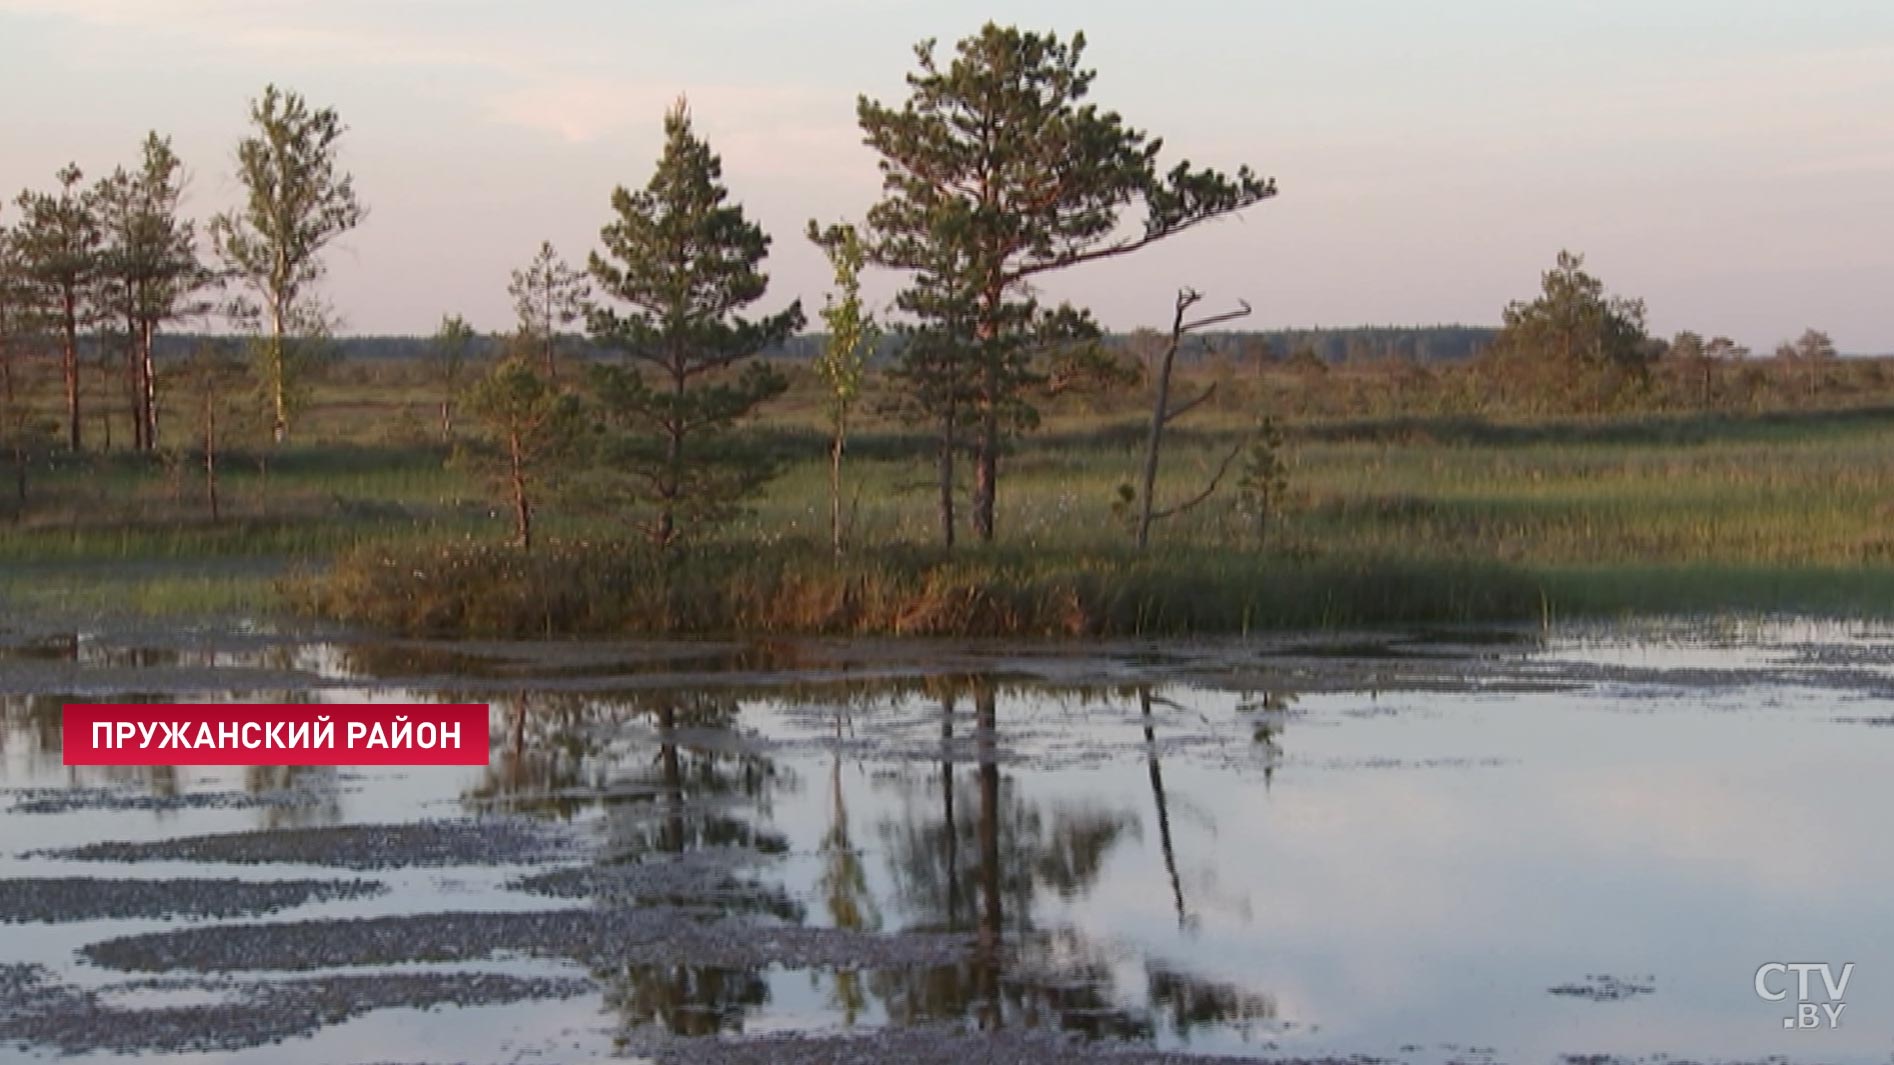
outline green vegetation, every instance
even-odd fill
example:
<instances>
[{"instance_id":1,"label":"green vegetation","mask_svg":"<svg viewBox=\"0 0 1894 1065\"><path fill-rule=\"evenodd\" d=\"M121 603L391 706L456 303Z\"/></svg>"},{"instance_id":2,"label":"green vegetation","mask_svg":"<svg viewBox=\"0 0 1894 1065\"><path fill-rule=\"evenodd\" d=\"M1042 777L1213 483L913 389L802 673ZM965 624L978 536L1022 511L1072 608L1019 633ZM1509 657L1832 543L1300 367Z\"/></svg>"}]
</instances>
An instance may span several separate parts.
<instances>
[{"instance_id":1,"label":"green vegetation","mask_svg":"<svg viewBox=\"0 0 1894 1065\"><path fill-rule=\"evenodd\" d=\"M485 544L360 549L347 555L322 579L290 583L291 601L314 614L411 633L527 636L571 632L677 635L772 634L1038 636L1149 636L1390 623L1514 621L1538 609L1534 586L1522 573L1505 567L1464 562L1426 563L1413 559L1261 559L1242 551L1201 549L1153 559L1120 547L1088 551L994 549L958 554L932 548L893 548L836 557L824 544L801 541L760 552L746 544L719 545L671 557L625 543L569 543L531 554Z\"/></svg>"},{"instance_id":2,"label":"green vegetation","mask_svg":"<svg viewBox=\"0 0 1894 1065\"><path fill-rule=\"evenodd\" d=\"M577 398L561 393L520 358L504 361L472 388L467 404L484 429L480 442L456 455L483 476L494 492L511 502L515 545L525 552L533 547L533 515L538 502L556 479L580 432Z\"/></svg>"},{"instance_id":3,"label":"green vegetation","mask_svg":"<svg viewBox=\"0 0 1894 1065\"><path fill-rule=\"evenodd\" d=\"M827 344L813 365L826 390L825 412L831 437L830 456L830 528L832 548L839 554L844 550L846 539L842 509L843 487L842 465L852 413L860 398L867 371L867 360L879 341L881 331L873 316L865 310L859 281L865 257L856 228L842 223L822 231L812 220L808 230L809 238L824 250L833 270L835 289L820 313L827 330Z\"/></svg>"},{"instance_id":4,"label":"green vegetation","mask_svg":"<svg viewBox=\"0 0 1894 1065\"><path fill-rule=\"evenodd\" d=\"M348 173L338 173L337 158L344 127L334 109L310 107L300 94L268 86L251 107L252 134L238 144L239 177L246 194L244 207L213 217L208 228L217 254L230 275L247 291L232 307L232 317L258 330L259 382L270 408L272 438L279 444L288 438L291 415L299 404L311 365L320 349L314 342L331 332L332 316L313 290L327 272L323 254L331 243L360 224L367 214Z\"/></svg>"},{"instance_id":5,"label":"green vegetation","mask_svg":"<svg viewBox=\"0 0 1894 1065\"><path fill-rule=\"evenodd\" d=\"M729 199L721 180L721 160L694 132L687 106L680 100L665 116L666 143L652 179L637 194L620 187L611 198L615 219L600 233L607 252L591 256L591 275L604 295L631 308L621 315L611 304L595 306L588 317L593 339L627 356L627 363L595 366L591 388L608 435L602 468L612 495L653 513L638 524L654 545L666 550L695 527L725 520L768 479L775 466L764 453L731 445L729 430L787 387L785 379L766 362L750 358L803 325L799 302L762 319L748 320L742 313L766 294L767 277L761 270L771 239Z\"/></svg>"},{"instance_id":6,"label":"green vegetation","mask_svg":"<svg viewBox=\"0 0 1894 1065\"><path fill-rule=\"evenodd\" d=\"M1044 362L1097 337L1089 311L1063 303L1051 308L1039 304L1040 286L1060 272L1132 253L1275 196L1275 184L1243 167L1233 176L1183 163L1161 173L1157 159L1160 142L1088 100L1096 72L1083 67L1084 34L1065 39L990 24L957 44L953 59L942 66L930 41L915 49L919 71L909 77L910 96L897 108L862 97L857 112L865 142L879 154L884 197L868 211L868 260L912 275L896 302L915 337L904 375L939 428L938 471L943 543L953 544L953 458L964 430L974 467L969 523L980 542L994 541L1001 456L1014 435L1037 424L1036 393L1048 380ZM1141 215L1133 232L1120 229L1128 208Z\"/></svg>"},{"instance_id":7,"label":"green vegetation","mask_svg":"<svg viewBox=\"0 0 1894 1065\"><path fill-rule=\"evenodd\" d=\"M1718 413L1662 412L1564 420L1509 415L1292 411L1277 418L1286 486L1271 505L1266 544L1255 547L1255 515L1241 494L1222 495L1166 524L1152 552L1135 556L1129 527L1114 511L1117 487L1137 474L1148 414L1143 395L1071 398L1048 409L1045 428L1012 454L1006 537L990 548L924 549L935 529L925 442L869 404L850 441L854 548L839 561L828 547L829 437L823 419L826 388L811 365L780 365L793 387L755 430L788 466L743 514L664 567L626 541L616 516L556 500L545 507L531 559L505 546L515 521L473 462L450 463L430 425L436 394L424 364L339 365L313 393L305 423L342 443L270 448L264 422L246 445L220 458L223 521L209 521L193 466L130 453L54 455L37 466L32 505L0 526L0 597L20 606L180 611L277 609L273 581L295 571L293 604L351 619L430 631L602 631L653 632L660 621L686 631L948 632L956 619L973 631L1154 633L1393 621L1487 620L1720 610L1887 614L1894 605L1894 537L1887 519L1894 492L1894 391L1821 394L1833 407ZM1220 392L1196 426L1174 429L1164 457L1169 477L1199 477L1253 432L1253 414L1269 397L1294 395L1295 370L1275 368ZM1400 366L1336 367L1326 385L1341 395L1371 395L1404 375ZM191 453L181 408L158 455ZM1199 366L1181 375L1200 390L1217 371Z\"/></svg>"},{"instance_id":8,"label":"green vegetation","mask_svg":"<svg viewBox=\"0 0 1894 1065\"><path fill-rule=\"evenodd\" d=\"M1642 301L1610 294L1576 254L1561 253L1533 296L1504 307L1502 329L1218 333L1249 306L1192 319L1197 292L1180 288L1169 332L1104 338L1085 308L1037 302L1049 276L1136 251L1275 197L1275 184L1250 172L1158 166L1159 142L1091 103L1083 40L987 25L939 63L926 43L898 106L861 99L857 117L884 181L861 222L808 227L836 271L824 336L799 336L801 306L772 302L764 266L772 239L735 203L682 101L665 116L665 145L645 185L617 191L584 275L547 245L510 280L518 330L489 338L448 314L433 340L351 341L354 350L418 356L329 358L322 252L365 213L336 156L340 118L272 87L252 106L253 132L237 150L244 204L208 225L259 359L243 366L233 340L156 336L194 313L213 277L197 263L193 224L177 215L180 163L154 134L141 169L88 189L70 165L54 193L26 193L0 244L0 442L14 482L0 508L0 598L26 606L171 612L301 610L336 619L427 633L796 633L1136 635L1709 609L1893 613L1894 359L1843 359L1816 329L1760 360L1724 336L1651 337ZM865 269L898 272L894 309L879 315L863 301Z\"/></svg>"}]
</instances>

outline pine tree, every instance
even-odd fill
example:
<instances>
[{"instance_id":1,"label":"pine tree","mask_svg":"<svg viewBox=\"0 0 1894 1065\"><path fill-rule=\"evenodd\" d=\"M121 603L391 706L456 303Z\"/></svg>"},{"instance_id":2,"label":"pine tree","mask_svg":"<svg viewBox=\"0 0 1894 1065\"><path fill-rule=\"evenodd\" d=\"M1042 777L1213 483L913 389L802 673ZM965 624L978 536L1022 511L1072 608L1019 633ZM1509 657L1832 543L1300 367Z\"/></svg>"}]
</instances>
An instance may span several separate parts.
<instances>
[{"instance_id":1,"label":"pine tree","mask_svg":"<svg viewBox=\"0 0 1894 1065\"><path fill-rule=\"evenodd\" d=\"M1285 455L1284 436L1275 418L1265 417L1260 423L1250 443L1237 484L1241 506L1251 517L1257 548L1266 547L1269 522L1282 510L1287 493L1289 469Z\"/></svg>"},{"instance_id":2,"label":"pine tree","mask_svg":"<svg viewBox=\"0 0 1894 1065\"><path fill-rule=\"evenodd\" d=\"M896 305L918 320L928 342L927 364L909 366L908 383L955 399L933 407L942 427L943 513L951 511L951 452L962 423L971 420L975 465L972 523L981 540L993 537L999 456L1009 434L1036 421L1031 391L1040 382L1034 359L1044 352L1097 335L1089 316L1070 307L1042 308L1032 289L1045 274L1125 254L1272 197L1276 186L1244 167L1232 176L1182 163L1160 174L1157 159L1161 143L1087 101L1095 73L1081 66L1085 41L990 25L959 43L953 60L943 68L929 40L916 48L919 71L908 78L910 97L898 108L861 98L857 115L866 140L882 156L883 198L870 210L869 260L915 275ZM1142 227L1129 235L1120 231L1121 215L1134 206L1143 210ZM952 357L942 346L967 349Z\"/></svg>"},{"instance_id":3,"label":"pine tree","mask_svg":"<svg viewBox=\"0 0 1894 1065\"><path fill-rule=\"evenodd\" d=\"M590 256L590 272L603 294L630 307L625 314L603 305L590 312L588 326L595 340L628 356L632 364L594 367L594 390L610 427L618 433L609 450L609 467L622 472L631 498L656 510L644 531L658 547L672 546L688 524L720 520L773 475L775 466L767 456L738 447L728 431L760 404L787 388L784 377L761 360L736 365L790 336L804 321L799 304L753 321L740 313L765 295L768 278L761 270L771 239L728 199L718 156L694 133L687 106L681 101L665 115L665 146L653 177L641 191L616 190L611 201L617 217L601 231L605 253Z\"/></svg>"},{"instance_id":4,"label":"pine tree","mask_svg":"<svg viewBox=\"0 0 1894 1065\"><path fill-rule=\"evenodd\" d=\"M562 393L537 374L527 360L517 357L504 360L469 390L465 405L482 429L479 440L457 453L457 461L473 466L507 500L513 519L515 544L529 551L534 541L534 516L541 497L563 468L580 434L580 411L576 397Z\"/></svg>"},{"instance_id":5,"label":"pine tree","mask_svg":"<svg viewBox=\"0 0 1894 1065\"><path fill-rule=\"evenodd\" d=\"M894 406L908 421L933 426L937 521L945 547L954 547L957 535L957 464L966 442L968 413L975 401L973 329L967 301L957 299L935 273L921 272L897 300L897 305L913 317L898 329L900 355L889 376L900 390Z\"/></svg>"},{"instance_id":6,"label":"pine tree","mask_svg":"<svg viewBox=\"0 0 1894 1065\"><path fill-rule=\"evenodd\" d=\"M61 188L57 194L22 192L17 201L23 215L13 236L23 271L52 320L60 342L61 369L65 385L68 445L74 453L83 449L81 368L79 358L79 334L93 316L90 300L100 264L101 235L93 194L81 186L83 172L71 163L57 173Z\"/></svg>"},{"instance_id":7,"label":"pine tree","mask_svg":"<svg viewBox=\"0 0 1894 1065\"><path fill-rule=\"evenodd\" d=\"M208 312L210 306L195 296L213 282L213 275L198 261L195 224L178 216L184 189L182 164L165 138L149 133L142 147L143 161L136 173L119 169L101 183L96 194L104 240L100 271L108 283L111 312L125 327L127 381L131 391L135 448L155 449L159 422L157 373L153 350L156 333L166 323Z\"/></svg>"},{"instance_id":8,"label":"pine tree","mask_svg":"<svg viewBox=\"0 0 1894 1065\"><path fill-rule=\"evenodd\" d=\"M272 436L278 444L286 440L300 379L310 363L310 349L303 339L325 332L327 313L312 291L327 272L321 255L332 242L361 223L367 212L355 193L351 174L337 172L339 141L346 130L333 108L311 109L302 96L270 85L250 109L254 133L239 143L239 178L247 194L243 208L215 216L209 226L215 249L231 272L247 286L253 299L241 301L233 308L241 318L261 322L259 373L272 420Z\"/></svg>"},{"instance_id":9,"label":"pine tree","mask_svg":"<svg viewBox=\"0 0 1894 1065\"><path fill-rule=\"evenodd\" d=\"M1504 327L1492 346L1496 355L1523 378L1533 400L1540 406L1586 397L1596 412L1629 387L1641 387L1648 375L1650 355L1644 301L1606 294L1602 281L1584 270L1584 256L1561 250L1554 268L1541 275L1542 294L1530 301L1515 301L1503 310Z\"/></svg>"},{"instance_id":10,"label":"pine tree","mask_svg":"<svg viewBox=\"0 0 1894 1065\"><path fill-rule=\"evenodd\" d=\"M23 517L28 501L29 470L35 457L49 449L56 437L57 423L41 417L35 405L35 382L31 354L42 339L46 324L43 307L12 233L0 228L0 440L11 466L13 517Z\"/></svg>"},{"instance_id":11,"label":"pine tree","mask_svg":"<svg viewBox=\"0 0 1894 1065\"><path fill-rule=\"evenodd\" d=\"M550 242L542 242L539 252L527 267L512 272L508 293L513 299L519 323L519 334L539 349L547 379L557 383L557 351L559 339L564 331L584 319L590 292L585 273L569 266L558 254Z\"/></svg>"}]
</instances>

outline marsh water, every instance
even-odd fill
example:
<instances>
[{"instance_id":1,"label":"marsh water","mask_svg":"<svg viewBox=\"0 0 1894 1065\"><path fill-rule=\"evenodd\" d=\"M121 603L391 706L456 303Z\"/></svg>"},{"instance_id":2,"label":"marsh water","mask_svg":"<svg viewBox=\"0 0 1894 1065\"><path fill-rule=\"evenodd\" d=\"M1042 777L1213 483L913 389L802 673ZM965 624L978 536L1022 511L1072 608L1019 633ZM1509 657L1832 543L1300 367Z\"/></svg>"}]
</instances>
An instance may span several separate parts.
<instances>
[{"instance_id":1,"label":"marsh water","mask_svg":"<svg viewBox=\"0 0 1894 1065\"><path fill-rule=\"evenodd\" d=\"M0 972L1 1058L149 1052L182 1062L703 1060L702 1050L789 1032L835 1040L899 1028L964 1033L1054 1032L1090 1047L1275 1059L1360 1055L1414 1062L1627 1059L1886 1061L1894 1050L1894 699L1894 630L1874 625L1802 621L1528 632L1452 631L1111 646L438 644L230 631L14 631L0 640ZM73 769L60 764L60 704L85 699L473 700L491 704L493 752L485 769ZM479 922L571 910L657 912L716 931L717 939L531 942ZM1785 1029L1797 1001L1760 999L1754 977L1767 962L1854 963L1838 1028ZM230 913L195 904L225 881L369 882L363 889ZM83 910L73 881L147 880L151 899L106 913ZM211 963L191 931L250 927L243 954ZM306 964L297 943L340 944L366 928L359 951ZM372 980L437 975L447 990L420 996ZM837 935L774 953L782 929ZM403 824L448 841L410 856ZM404 923L403 917L469 914L459 925Z\"/></svg>"}]
</instances>

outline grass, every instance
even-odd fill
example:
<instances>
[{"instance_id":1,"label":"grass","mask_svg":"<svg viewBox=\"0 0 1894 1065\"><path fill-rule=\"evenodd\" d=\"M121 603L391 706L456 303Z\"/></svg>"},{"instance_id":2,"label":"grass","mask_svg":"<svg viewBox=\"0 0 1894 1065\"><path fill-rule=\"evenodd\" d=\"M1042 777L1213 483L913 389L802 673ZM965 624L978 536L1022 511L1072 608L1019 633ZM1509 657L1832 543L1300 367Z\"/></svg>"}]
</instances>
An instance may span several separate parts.
<instances>
[{"instance_id":1,"label":"grass","mask_svg":"<svg viewBox=\"0 0 1894 1065\"><path fill-rule=\"evenodd\" d=\"M81 564L13 566L0 575L0 601L9 612L49 617L95 616L104 614L162 618L256 617L281 609L278 568L179 567L160 564L124 565L89 562Z\"/></svg>"},{"instance_id":2,"label":"grass","mask_svg":"<svg viewBox=\"0 0 1894 1065\"><path fill-rule=\"evenodd\" d=\"M803 391L758 428L790 465L747 514L681 560L661 564L623 542L629 529L613 515L547 508L541 532L564 546L524 559L500 548L506 517L478 486L444 463L448 449L430 438L432 399L414 382L377 383L355 372L315 394L308 424L326 443L227 456L222 484L228 519L214 524L204 516L195 466L118 454L64 459L36 472L32 507L10 524L0 508L0 604L172 614L266 611L283 607L270 582L288 569L319 573L340 556L332 581L295 581L293 602L350 620L416 631L1179 633L1274 627L1733 611L1894 615L1894 405L1877 391L1829 397L1821 410L1641 411L1604 419L1509 419L1415 403L1375 415L1381 400L1289 411L1292 498L1263 551L1248 547L1249 523L1224 496L1159 526L1151 556L1135 557L1111 501L1136 468L1142 435L1138 397L1058 407L1003 463L997 545L940 555L924 441L902 426L871 420L850 444L848 472L855 553L839 563L814 546L828 531L824 442ZM1264 381L1182 426L1167 449L1161 492L1186 495L1239 439L1261 404L1374 394L1364 370L1348 388ZM457 597L390 576L442 568L465 582Z\"/></svg>"},{"instance_id":3,"label":"grass","mask_svg":"<svg viewBox=\"0 0 1894 1065\"><path fill-rule=\"evenodd\" d=\"M1199 550L1140 556L1126 550L1078 552L990 549L956 552L898 547L863 551L839 559L817 542L782 542L764 553L739 545L718 545L660 556L639 543L551 543L530 554L488 543L366 547L345 555L330 572L289 582L290 597L301 609L337 620L418 635L526 636L576 632L651 635L778 634L1055 637L1166 636L1272 629L1519 620L1539 608L1535 589L1524 574L1498 565L1367 558L1289 559L1238 551Z\"/></svg>"}]
</instances>

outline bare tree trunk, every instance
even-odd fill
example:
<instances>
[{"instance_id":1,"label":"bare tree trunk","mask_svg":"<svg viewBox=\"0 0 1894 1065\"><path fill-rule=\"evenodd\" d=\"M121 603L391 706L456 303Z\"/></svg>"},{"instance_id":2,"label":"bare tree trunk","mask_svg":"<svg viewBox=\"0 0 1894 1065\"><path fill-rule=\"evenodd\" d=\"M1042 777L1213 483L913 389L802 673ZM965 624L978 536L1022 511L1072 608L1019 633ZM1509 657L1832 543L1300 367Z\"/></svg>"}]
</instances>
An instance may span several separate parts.
<instances>
[{"instance_id":1,"label":"bare tree trunk","mask_svg":"<svg viewBox=\"0 0 1894 1065\"><path fill-rule=\"evenodd\" d=\"M510 481L515 513L516 540L521 549L530 552L532 545L531 510L526 483L520 435L516 430L509 437Z\"/></svg>"},{"instance_id":2,"label":"bare tree trunk","mask_svg":"<svg viewBox=\"0 0 1894 1065\"><path fill-rule=\"evenodd\" d=\"M1207 488L1192 498L1159 512L1155 508L1156 485L1162 437L1167 424L1213 397L1217 385L1213 381L1202 393L1173 409L1170 403L1171 382L1176 356L1186 334L1194 330L1246 316L1252 311L1248 303L1240 301L1240 309L1190 321L1185 317L1190 308L1202 299L1201 293L1186 288L1179 291L1176 298L1172 330L1156 370L1156 388L1139 489L1139 507L1135 535L1137 549L1142 552L1148 548L1150 529L1155 519L1171 517L1204 501L1213 493L1236 453L1232 451Z\"/></svg>"},{"instance_id":3,"label":"bare tree trunk","mask_svg":"<svg viewBox=\"0 0 1894 1065\"><path fill-rule=\"evenodd\" d=\"M273 415L272 434L275 443L281 444L287 441L289 430L286 372L285 329L283 310L279 301L271 299L272 340L267 367Z\"/></svg>"},{"instance_id":4,"label":"bare tree trunk","mask_svg":"<svg viewBox=\"0 0 1894 1065\"><path fill-rule=\"evenodd\" d=\"M832 548L837 556L844 552L844 539L841 508L842 490L842 465L846 435L845 417L838 417L832 442L830 468Z\"/></svg>"},{"instance_id":5,"label":"bare tree trunk","mask_svg":"<svg viewBox=\"0 0 1894 1065\"><path fill-rule=\"evenodd\" d=\"M221 518L217 476L216 453L217 440L216 429L216 391L214 385L205 387L205 423L204 456L207 498L212 522L217 523Z\"/></svg>"},{"instance_id":6,"label":"bare tree trunk","mask_svg":"<svg viewBox=\"0 0 1894 1065\"><path fill-rule=\"evenodd\" d=\"M994 537L997 490L997 469L1000 440L999 415L1002 383L997 350L997 317L1003 296L1003 289L998 277L990 277L983 298L983 313L974 333L981 362L980 421L975 460L975 479L972 502L972 524L980 542L991 543Z\"/></svg>"},{"instance_id":7,"label":"bare tree trunk","mask_svg":"<svg viewBox=\"0 0 1894 1065\"><path fill-rule=\"evenodd\" d=\"M668 550L676 537L676 504L683 481L685 426L680 412L665 423L665 468L658 485L659 514L653 537L659 549ZM682 401L687 389L686 368L683 355L673 353L670 367L674 393L679 400L676 410L683 411Z\"/></svg>"},{"instance_id":8,"label":"bare tree trunk","mask_svg":"<svg viewBox=\"0 0 1894 1065\"><path fill-rule=\"evenodd\" d=\"M1155 393L1139 489L1139 511L1136 529L1136 547L1140 552L1147 548L1153 519L1155 490L1162 436L1170 415L1170 387L1175 358L1181 336L1182 316L1188 304L1179 299L1173 333L1161 356L1156 372Z\"/></svg>"},{"instance_id":9,"label":"bare tree trunk","mask_svg":"<svg viewBox=\"0 0 1894 1065\"><path fill-rule=\"evenodd\" d=\"M14 474L16 502L15 521L24 516L28 494L27 450L24 435L24 419L20 414L15 373L14 352L4 335L0 335L0 390L5 400L4 414L7 424L0 424L0 429L10 437Z\"/></svg>"},{"instance_id":10,"label":"bare tree trunk","mask_svg":"<svg viewBox=\"0 0 1894 1065\"><path fill-rule=\"evenodd\" d=\"M68 289L63 296L64 331L62 353L62 367L64 374L67 406L70 450L76 453L82 450L82 433L80 387L80 370L78 358L76 308L75 295Z\"/></svg>"},{"instance_id":11,"label":"bare tree trunk","mask_svg":"<svg viewBox=\"0 0 1894 1065\"><path fill-rule=\"evenodd\" d=\"M950 404L941 421L941 432L937 450L938 514L944 546L951 550L955 544L956 534L955 497L955 476L956 424L954 412Z\"/></svg>"},{"instance_id":12,"label":"bare tree trunk","mask_svg":"<svg viewBox=\"0 0 1894 1065\"><path fill-rule=\"evenodd\" d=\"M126 330L124 356L124 385L127 401L128 416L132 424L133 434L132 446L134 451L145 451L148 446L145 437L146 420L143 406L144 396L141 379L141 357L139 345L140 332L135 312L128 311L125 320Z\"/></svg>"},{"instance_id":13,"label":"bare tree trunk","mask_svg":"<svg viewBox=\"0 0 1894 1065\"><path fill-rule=\"evenodd\" d=\"M990 402L983 406L976 460L972 520L976 534L982 542L992 543L995 533L995 507L997 488L997 465L1000 442L997 409Z\"/></svg>"},{"instance_id":14,"label":"bare tree trunk","mask_svg":"<svg viewBox=\"0 0 1894 1065\"><path fill-rule=\"evenodd\" d=\"M98 366L102 401L98 413L101 431L101 452L108 452L112 450L112 415L109 397L112 390L113 372L103 335L99 339Z\"/></svg>"},{"instance_id":15,"label":"bare tree trunk","mask_svg":"<svg viewBox=\"0 0 1894 1065\"><path fill-rule=\"evenodd\" d=\"M143 410L145 422L145 439L147 448L156 449L158 440L159 418L156 391L155 359L153 350L155 329L153 323L148 319L141 324L141 385L143 397Z\"/></svg>"}]
</instances>

